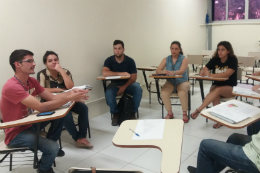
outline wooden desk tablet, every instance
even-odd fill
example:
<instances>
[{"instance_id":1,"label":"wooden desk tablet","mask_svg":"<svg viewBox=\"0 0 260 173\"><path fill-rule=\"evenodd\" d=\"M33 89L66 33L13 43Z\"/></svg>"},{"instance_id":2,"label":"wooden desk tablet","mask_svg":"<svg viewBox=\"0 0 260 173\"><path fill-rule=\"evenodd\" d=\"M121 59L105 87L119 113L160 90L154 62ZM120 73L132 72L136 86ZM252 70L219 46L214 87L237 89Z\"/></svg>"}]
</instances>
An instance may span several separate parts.
<instances>
[{"instance_id":1,"label":"wooden desk tablet","mask_svg":"<svg viewBox=\"0 0 260 173\"><path fill-rule=\"evenodd\" d=\"M146 66L148 67L137 67L137 70L141 70L150 71L155 71L157 68L150 66L152 67Z\"/></svg>"},{"instance_id":2,"label":"wooden desk tablet","mask_svg":"<svg viewBox=\"0 0 260 173\"><path fill-rule=\"evenodd\" d=\"M260 81L260 76L257 76L248 75L244 76L246 77L253 80Z\"/></svg>"},{"instance_id":3,"label":"wooden desk tablet","mask_svg":"<svg viewBox=\"0 0 260 173\"><path fill-rule=\"evenodd\" d=\"M234 92L231 93L236 96L240 96L254 99L259 99L260 101L260 95L250 95L242 94Z\"/></svg>"},{"instance_id":4,"label":"wooden desk tablet","mask_svg":"<svg viewBox=\"0 0 260 173\"><path fill-rule=\"evenodd\" d=\"M179 172L180 165L181 161L181 152L182 148L183 132L184 124L183 120L173 119L175 120L165 120L165 125L164 130L163 139L145 140L132 140L134 133L129 130L129 128L135 130L138 120L128 120L123 122L118 129L112 141L115 146L125 148L156 148L162 151L161 172L164 173L175 173Z\"/></svg>"},{"instance_id":5,"label":"wooden desk tablet","mask_svg":"<svg viewBox=\"0 0 260 173\"><path fill-rule=\"evenodd\" d=\"M176 75L174 76L148 76L155 79L169 79L182 78L182 75Z\"/></svg>"},{"instance_id":6,"label":"wooden desk tablet","mask_svg":"<svg viewBox=\"0 0 260 173\"><path fill-rule=\"evenodd\" d=\"M210 112L210 108L206 110L202 110L201 115L216 122L229 128L236 129L240 129L248 126L254 123L255 122L260 120L260 114L258 114L250 118L248 118L238 123L232 124L228 122L216 117L211 115L209 112ZM243 104L247 104L249 106L255 107L246 103ZM222 102L221 104L223 104Z\"/></svg>"},{"instance_id":7,"label":"wooden desk tablet","mask_svg":"<svg viewBox=\"0 0 260 173\"><path fill-rule=\"evenodd\" d=\"M116 173L120 172L120 173L124 172L127 173L131 172L132 173L144 173L141 171L136 170L132 170L116 169L108 169L100 168L96 168L96 172L100 172L104 173L108 172L112 173L110 172ZM92 173L92 169L90 168L82 168L72 167L67 171L70 173Z\"/></svg>"}]
</instances>

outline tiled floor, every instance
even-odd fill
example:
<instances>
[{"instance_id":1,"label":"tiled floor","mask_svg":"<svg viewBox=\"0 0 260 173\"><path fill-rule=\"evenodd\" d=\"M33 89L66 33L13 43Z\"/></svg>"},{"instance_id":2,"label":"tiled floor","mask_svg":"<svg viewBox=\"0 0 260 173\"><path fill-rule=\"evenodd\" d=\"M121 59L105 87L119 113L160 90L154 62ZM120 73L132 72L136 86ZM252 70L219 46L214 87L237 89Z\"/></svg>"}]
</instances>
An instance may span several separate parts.
<instances>
[{"instance_id":1,"label":"tiled floor","mask_svg":"<svg viewBox=\"0 0 260 173\"><path fill-rule=\"evenodd\" d=\"M74 142L67 132L63 131L62 138L61 136L63 148L66 154L64 157L55 159L57 165L54 169L56 173L68 172L69 167L87 167L85 168L93 167L104 168L127 169L133 169L142 171L145 173L159 173L160 171L161 152L156 149L152 149L144 148L140 149L132 148L118 148L112 145L112 139L118 127L111 126L110 113L108 112L90 120L91 132L91 137L90 141L94 145L94 149L90 150L84 149L79 149L74 146ZM246 134L246 129L234 130L223 127L219 129L212 129L214 122L210 121L207 124L204 117L200 116L196 120L192 120L187 124L185 124L184 131L180 173L188 173L187 166L191 165L196 166L197 158L197 154L200 142L204 139L209 138L225 141L229 135L235 132L239 133ZM152 102L150 105L149 102L148 97L143 98L139 109L140 119L156 119L161 118L161 105L159 105L155 93L152 96ZM29 151L28 154L14 154L14 157L20 157L13 160L18 161L13 164L21 164L17 166L13 166L13 172L18 173L32 173L36 172L32 167L32 165L25 165L28 164L32 164L32 161L24 161L32 158L24 159L24 155L32 156ZM194 95L191 97L192 113L201 103L200 89L196 83ZM173 109L176 119L182 119L182 114L181 107L175 106ZM8 161L0 164L0 172L5 173L9 172L9 168L3 165L8 165ZM204 85L205 95L208 93L211 83L209 82ZM4 138L3 132L0 137L0 141ZM254 100L255 105L260 103L256 100Z\"/></svg>"}]
</instances>

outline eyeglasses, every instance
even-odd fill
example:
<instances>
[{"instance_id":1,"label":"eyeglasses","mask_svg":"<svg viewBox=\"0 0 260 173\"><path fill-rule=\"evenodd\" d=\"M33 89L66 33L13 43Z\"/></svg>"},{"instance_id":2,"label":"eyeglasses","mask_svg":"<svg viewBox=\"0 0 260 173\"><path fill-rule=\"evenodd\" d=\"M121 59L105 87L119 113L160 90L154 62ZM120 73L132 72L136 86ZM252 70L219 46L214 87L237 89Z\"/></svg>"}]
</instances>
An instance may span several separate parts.
<instances>
[{"instance_id":1,"label":"eyeglasses","mask_svg":"<svg viewBox=\"0 0 260 173\"><path fill-rule=\"evenodd\" d=\"M31 63L35 62L34 59L26 59L28 60L16 61L20 63L24 62Z\"/></svg>"}]
</instances>

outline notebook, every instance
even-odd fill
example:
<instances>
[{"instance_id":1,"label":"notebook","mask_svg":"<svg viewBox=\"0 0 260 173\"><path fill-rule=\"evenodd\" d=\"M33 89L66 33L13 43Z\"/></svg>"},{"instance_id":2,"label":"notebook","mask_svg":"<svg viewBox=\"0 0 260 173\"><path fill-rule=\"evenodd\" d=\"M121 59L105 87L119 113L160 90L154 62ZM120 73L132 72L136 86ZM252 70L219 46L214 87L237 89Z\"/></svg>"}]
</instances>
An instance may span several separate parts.
<instances>
[{"instance_id":1,"label":"notebook","mask_svg":"<svg viewBox=\"0 0 260 173\"><path fill-rule=\"evenodd\" d=\"M87 90L87 89L90 90L93 88L89 85L83 85L81 86L77 86L72 88L72 89L66 90L63 92L67 92L73 89L82 89Z\"/></svg>"}]
</instances>

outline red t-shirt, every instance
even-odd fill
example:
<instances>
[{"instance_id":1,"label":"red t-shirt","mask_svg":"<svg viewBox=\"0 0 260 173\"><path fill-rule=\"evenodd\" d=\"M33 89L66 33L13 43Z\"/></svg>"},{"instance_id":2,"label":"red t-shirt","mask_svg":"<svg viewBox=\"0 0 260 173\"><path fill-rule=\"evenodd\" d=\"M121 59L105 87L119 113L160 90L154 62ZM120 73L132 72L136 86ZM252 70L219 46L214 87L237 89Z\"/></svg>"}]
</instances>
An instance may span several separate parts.
<instances>
[{"instance_id":1,"label":"red t-shirt","mask_svg":"<svg viewBox=\"0 0 260 173\"><path fill-rule=\"evenodd\" d=\"M2 113L3 121L3 122L7 122L16 120L21 119L27 116L29 108L20 102L30 95L35 96L45 91L44 90L44 89L38 82L35 78L30 77L28 78L29 86L25 86L23 87L21 83L14 77L13 77L7 81L3 87L2 92L2 96L0 102L0 109ZM8 145L13 138L18 134L24 130L27 129L33 125L33 124L16 127L5 129L5 144ZM30 88L30 92L29 92L29 88Z\"/></svg>"}]
</instances>

